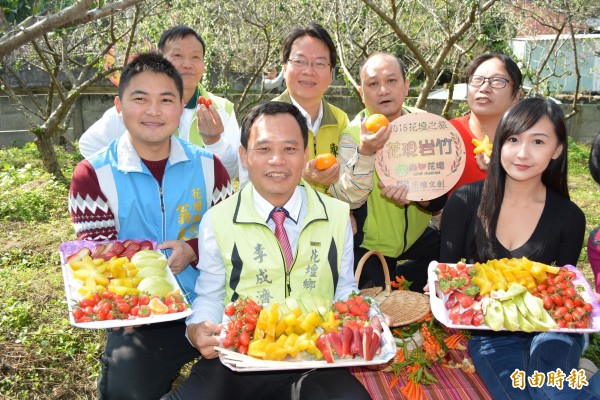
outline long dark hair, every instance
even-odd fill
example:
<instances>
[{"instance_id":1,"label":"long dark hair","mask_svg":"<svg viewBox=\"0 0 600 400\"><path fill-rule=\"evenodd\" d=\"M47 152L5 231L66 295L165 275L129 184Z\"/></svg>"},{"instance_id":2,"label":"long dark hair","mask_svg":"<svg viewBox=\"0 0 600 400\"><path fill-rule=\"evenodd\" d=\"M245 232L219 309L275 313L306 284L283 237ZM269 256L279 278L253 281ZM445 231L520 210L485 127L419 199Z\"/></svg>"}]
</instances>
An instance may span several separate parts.
<instances>
[{"instance_id":1,"label":"long dark hair","mask_svg":"<svg viewBox=\"0 0 600 400\"><path fill-rule=\"evenodd\" d=\"M591 175L596 182L600 185L600 133L598 133L593 140L591 144L591 148L589 158L589 167Z\"/></svg>"},{"instance_id":2,"label":"long dark hair","mask_svg":"<svg viewBox=\"0 0 600 400\"><path fill-rule=\"evenodd\" d=\"M562 145L562 152L556 159L552 159L542 175L542 183L548 188L569 199L569 195L567 183L567 132L562 109L552 101L539 98L528 98L519 102L505 113L496 130L491 159L484 185L480 204L477 211L478 223L476 229L476 242L478 256L480 260L496 259L493 249L498 218L505 191L506 173L501 163L501 150L507 139L511 136L520 134L534 126L540 119L547 117L552 123L558 141L558 145Z\"/></svg>"}]
</instances>

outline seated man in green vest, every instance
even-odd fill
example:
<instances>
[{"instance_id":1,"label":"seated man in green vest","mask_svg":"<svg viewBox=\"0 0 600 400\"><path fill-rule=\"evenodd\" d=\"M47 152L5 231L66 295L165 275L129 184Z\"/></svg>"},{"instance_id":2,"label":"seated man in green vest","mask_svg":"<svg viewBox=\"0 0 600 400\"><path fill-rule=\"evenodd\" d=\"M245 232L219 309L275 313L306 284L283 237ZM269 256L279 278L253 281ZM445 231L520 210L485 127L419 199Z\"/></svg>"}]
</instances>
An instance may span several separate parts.
<instances>
[{"instance_id":1,"label":"seated man in green vest","mask_svg":"<svg viewBox=\"0 0 600 400\"><path fill-rule=\"evenodd\" d=\"M398 58L389 53L375 53L368 58L361 69L361 86L359 91L366 108L358 114L345 130L340 140L340 151L337 158L341 165L340 179L329 187L329 194L349 204L357 221L358 231L355 238L355 263L369 250L378 250L385 256L392 279L401 275L412 282L411 290L421 291L427 281L427 267L430 261L438 258L440 242L439 232L430 226L431 213L440 210L446 202L446 195L428 202L412 202L407 200L408 187L404 186L385 186L380 183L375 167L375 153L385 145L390 136L391 128L381 128L377 133L369 133L364 126L364 119L374 113L384 114L390 122L404 114L421 110L402 106L408 93L410 83L406 80L404 66ZM372 256L366 263L361 276L360 287L371 285L382 286L384 282L384 275L378 259ZM411 260L402 264L396 267L401 260Z\"/></svg>"},{"instance_id":2,"label":"seated man in green vest","mask_svg":"<svg viewBox=\"0 0 600 400\"><path fill-rule=\"evenodd\" d=\"M294 104L306 119L309 128L308 143L308 162L305 166L302 177L317 191L326 192L327 187L339 178L339 167L337 163L322 171L316 169L314 159L318 154L331 153L337 156L339 139L342 132L348 123L348 117L346 113L323 99L324 94L332 82L334 69L337 61L337 55L334 43L328 32L319 24L313 23L305 27L293 29L284 40L283 51L283 69L287 90L273 100Z\"/></svg>"},{"instance_id":3,"label":"seated man in green vest","mask_svg":"<svg viewBox=\"0 0 600 400\"><path fill-rule=\"evenodd\" d=\"M238 157L240 142L240 133L232 102L208 92L200 83L205 70L204 58L206 47L204 40L196 31L189 27L181 25L170 28L164 32L159 40L158 47L162 55L172 63L180 74L184 84L184 94L185 108L180 120L179 128L175 135L194 144L204 147L216 155L228 171L231 179L239 177L241 183L247 179L247 172L240 168ZM112 107L82 135L79 141L80 152L87 159L96 152L105 147L114 139L120 136L126 131L122 119L115 107ZM207 106L198 102L200 97L211 100L212 105Z\"/></svg>"},{"instance_id":4,"label":"seated man in green vest","mask_svg":"<svg viewBox=\"0 0 600 400\"><path fill-rule=\"evenodd\" d=\"M247 295L258 303L281 303L288 297L298 297L306 292L343 300L357 288L353 273L353 241L347 205L312 189L301 177L307 154L308 129L304 117L294 105L281 102L268 102L252 109L242 123L240 159L249 172L250 180L237 194L213 208L203 218L199 229L200 275L195 290L198 296L192 306L192 312L187 321L187 337L203 356L192 368L189 378L166 399L252 399L256 398L289 399L370 399L369 394L357 379L345 368L237 373L221 364L216 351L225 304ZM372 316L374 327L381 328L379 316ZM277 231L283 226L285 239Z\"/></svg>"}]
</instances>

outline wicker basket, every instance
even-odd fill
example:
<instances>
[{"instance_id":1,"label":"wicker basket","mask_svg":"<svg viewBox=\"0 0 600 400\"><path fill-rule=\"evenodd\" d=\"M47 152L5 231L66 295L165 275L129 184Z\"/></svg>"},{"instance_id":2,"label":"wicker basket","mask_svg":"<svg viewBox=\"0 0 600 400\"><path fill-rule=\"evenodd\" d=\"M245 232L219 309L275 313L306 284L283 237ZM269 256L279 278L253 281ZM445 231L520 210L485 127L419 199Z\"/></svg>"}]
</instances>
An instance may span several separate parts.
<instances>
[{"instance_id":1,"label":"wicker basket","mask_svg":"<svg viewBox=\"0 0 600 400\"><path fill-rule=\"evenodd\" d=\"M430 309L429 299L426 295L408 290L396 290L392 291L388 265L383 255L378 250L370 250L359 260L355 274L355 281L359 282L360 276L365 263L370 256L375 255L379 258L384 272L385 284L384 288L378 287L362 289L361 294L374 298L382 312L386 314L392 318L392 327L407 325L416 321L426 316Z\"/></svg>"}]
</instances>

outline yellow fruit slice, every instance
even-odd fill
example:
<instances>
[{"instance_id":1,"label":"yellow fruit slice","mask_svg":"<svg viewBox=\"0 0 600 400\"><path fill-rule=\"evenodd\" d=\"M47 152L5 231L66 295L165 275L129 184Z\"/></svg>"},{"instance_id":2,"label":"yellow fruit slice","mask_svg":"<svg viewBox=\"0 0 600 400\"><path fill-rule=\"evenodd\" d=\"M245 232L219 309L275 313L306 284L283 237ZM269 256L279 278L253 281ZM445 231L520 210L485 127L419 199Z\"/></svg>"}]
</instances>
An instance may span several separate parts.
<instances>
[{"instance_id":1,"label":"yellow fruit slice","mask_svg":"<svg viewBox=\"0 0 600 400\"><path fill-rule=\"evenodd\" d=\"M159 298L155 297L150 300L150 301L148 305L151 311L155 314L164 314L168 312L168 306L165 305Z\"/></svg>"},{"instance_id":2,"label":"yellow fruit slice","mask_svg":"<svg viewBox=\"0 0 600 400\"><path fill-rule=\"evenodd\" d=\"M475 147L476 146L474 150L474 154L484 153L489 157L491 156L493 145L490 141L489 137L486 134L483 139L483 140L476 139L472 139L472 143Z\"/></svg>"},{"instance_id":3,"label":"yellow fruit slice","mask_svg":"<svg viewBox=\"0 0 600 400\"><path fill-rule=\"evenodd\" d=\"M128 293L129 289L131 289L131 288L126 286L112 285L108 285L107 289L111 292L123 296Z\"/></svg>"}]
</instances>

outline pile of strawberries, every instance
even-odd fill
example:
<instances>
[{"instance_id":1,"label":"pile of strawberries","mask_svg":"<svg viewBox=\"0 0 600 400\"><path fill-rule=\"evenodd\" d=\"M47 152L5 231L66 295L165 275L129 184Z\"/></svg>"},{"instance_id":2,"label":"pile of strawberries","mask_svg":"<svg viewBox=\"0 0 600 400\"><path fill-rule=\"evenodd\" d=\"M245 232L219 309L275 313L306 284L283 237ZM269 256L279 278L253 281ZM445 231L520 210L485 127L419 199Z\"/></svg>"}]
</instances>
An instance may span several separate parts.
<instances>
[{"instance_id":1,"label":"pile of strawberries","mask_svg":"<svg viewBox=\"0 0 600 400\"><path fill-rule=\"evenodd\" d=\"M343 321L350 320L355 320L364 322L368 320L368 312L370 308L370 301L357 294L353 294L345 301L339 301L334 304L335 314L335 318Z\"/></svg>"}]
</instances>

